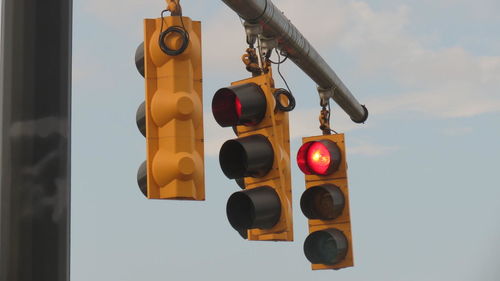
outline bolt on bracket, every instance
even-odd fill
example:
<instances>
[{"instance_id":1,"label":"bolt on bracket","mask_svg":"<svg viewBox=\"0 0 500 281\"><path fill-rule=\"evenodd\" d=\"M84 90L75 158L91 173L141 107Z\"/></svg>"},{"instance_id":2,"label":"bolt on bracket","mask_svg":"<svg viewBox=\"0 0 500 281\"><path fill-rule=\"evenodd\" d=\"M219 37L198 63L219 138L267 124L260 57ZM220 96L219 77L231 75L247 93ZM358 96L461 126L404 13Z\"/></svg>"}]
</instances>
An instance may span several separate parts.
<instances>
[{"instance_id":1,"label":"bolt on bracket","mask_svg":"<svg viewBox=\"0 0 500 281\"><path fill-rule=\"evenodd\" d=\"M334 97L336 87L332 87L327 89L322 88L318 86L317 89L320 99L320 105L323 106L327 106L329 102L329 99Z\"/></svg>"},{"instance_id":2,"label":"bolt on bracket","mask_svg":"<svg viewBox=\"0 0 500 281\"><path fill-rule=\"evenodd\" d=\"M246 38L247 44L253 47L260 34L262 34L263 30L262 26L259 24L255 24L245 21L243 25L244 25L246 36Z\"/></svg>"},{"instance_id":3,"label":"bolt on bracket","mask_svg":"<svg viewBox=\"0 0 500 281\"><path fill-rule=\"evenodd\" d=\"M278 47L278 42L276 38L269 38L261 36L260 37L260 41L261 51L263 56L268 58L273 50L273 49Z\"/></svg>"}]
</instances>

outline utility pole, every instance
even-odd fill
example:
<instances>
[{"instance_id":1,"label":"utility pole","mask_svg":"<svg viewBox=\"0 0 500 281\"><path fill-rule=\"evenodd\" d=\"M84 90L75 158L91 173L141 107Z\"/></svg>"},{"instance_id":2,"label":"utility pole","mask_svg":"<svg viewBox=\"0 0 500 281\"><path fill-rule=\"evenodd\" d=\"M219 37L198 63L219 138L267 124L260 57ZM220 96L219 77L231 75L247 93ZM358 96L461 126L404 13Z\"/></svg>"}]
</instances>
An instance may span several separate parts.
<instances>
[{"instance_id":1,"label":"utility pole","mask_svg":"<svg viewBox=\"0 0 500 281\"><path fill-rule=\"evenodd\" d=\"M71 75L72 0L3 0L2 4L0 84L1 124L0 177L0 281L69 281L70 217L70 171Z\"/></svg>"}]
</instances>

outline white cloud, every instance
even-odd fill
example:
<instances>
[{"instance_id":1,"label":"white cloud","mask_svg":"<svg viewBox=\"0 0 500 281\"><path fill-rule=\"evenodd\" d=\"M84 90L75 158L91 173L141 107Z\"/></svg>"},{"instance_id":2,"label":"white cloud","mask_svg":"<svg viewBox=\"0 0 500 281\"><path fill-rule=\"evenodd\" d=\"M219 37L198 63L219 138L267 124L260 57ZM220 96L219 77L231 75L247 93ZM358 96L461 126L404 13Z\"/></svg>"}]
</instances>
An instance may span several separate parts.
<instances>
[{"instance_id":1,"label":"white cloud","mask_svg":"<svg viewBox=\"0 0 500 281\"><path fill-rule=\"evenodd\" d=\"M417 38L409 34L406 27L409 23L409 10L403 6L397 8L391 12L376 12L363 2L348 1L334 1L345 4L343 11L347 10L346 23L341 24L347 28L338 34L338 46L358 59L360 69L363 75L374 77L389 77L387 83L396 83L409 90L392 93L392 96L380 97L367 102L371 110L380 114L393 111L416 111L428 115L443 117L466 117L500 110L500 56L493 57L472 55L459 46L455 47L436 50L429 49ZM336 27L325 27L334 30Z\"/></svg>"},{"instance_id":2,"label":"white cloud","mask_svg":"<svg viewBox=\"0 0 500 281\"><path fill-rule=\"evenodd\" d=\"M418 38L409 32L408 26L418 24L417 20L410 21L411 9L403 5L384 10L375 10L367 2L346 0L316 0L313 6L308 1L283 0L275 3L298 28L319 52L324 55L328 52L341 51L356 59L357 63L353 67L359 77L359 81L371 80L386 81L387 85L397 85L401 90L393 90L384 95L365 93L357 93L357 98L367 104L371 114L380 115L390 113L406 114L409 110L427 116L447 118L465 117L500 111L500 56L481 56L472 54L459 45L451 48L433 49L426 47L425 38ZM205 72L230 79L237 73L245 73L240 58L245 48L243 29L237 17L231 10L219 3L219 9L208 16L203 15L204 25L203 29L204 63ZM112 0L88 0L83 4L86 10L116 28L127 31L124 25L130 25L130 19L146 16L154 17L163 6L156 1ZM305 124L298 128L291 128L295 131L310 131L311 126ZM202 7L193 6L188 9L192 14L199 14ZM210 5L204 1L202 6Z\"/></svg>"},{"instance_id":3,"label":"white cloud","mask_svg":"<svg viewBox=\"0 0 500 281\"><path fill-rule=\"evenodd\" d=\"M388 96L367 101L371 115L390 113L394 112L403 114L409 111L420 112L423 116L430 117L434 116L448 118L469 117L491 112L496 112L500 111L500 96L497 88L492 85L484 85L482 89L480 85L464 85L448 83L419 91L409 91L399 95Z\"/></svg>"},{"instance_id":4,"label":"white cloud","mask_svg":"<svg viewBox=\"0 0 500 281\"><path fill-rule=\"evenodd\" d=\"M401 149L399 148L401 147L393 146L387 146L376 144L365 142L361 142L363 143L356 144L348 148L348 154L360 155L372 157L384 155L395 152Z\"/></svg>"},{"instance_id":5,"label":"white cloud","mask_svg":"<svg viewBox=\"0 0 500 281\"><path fill-rule=\"evenodd\" d=\"M448 118L472 116L485 113L500 111L500 56L483 56L473 55L460 46L450 48L436 49L427 48L424 39L416 37L409 32L407 27L418 22L410 22L411 10L405 6L398 6L390 10L376 11L363 1L332 0L317 0L314 5L303 1L284 0L276 3L319 51L342 50L358 60L357 68L360 79L369 78L378 78L401 86L402 90L367 100L363 98L373 114L414 111L425 115ZM308 10L307 14L302 11Z\"/></svg>"}]
</instances>

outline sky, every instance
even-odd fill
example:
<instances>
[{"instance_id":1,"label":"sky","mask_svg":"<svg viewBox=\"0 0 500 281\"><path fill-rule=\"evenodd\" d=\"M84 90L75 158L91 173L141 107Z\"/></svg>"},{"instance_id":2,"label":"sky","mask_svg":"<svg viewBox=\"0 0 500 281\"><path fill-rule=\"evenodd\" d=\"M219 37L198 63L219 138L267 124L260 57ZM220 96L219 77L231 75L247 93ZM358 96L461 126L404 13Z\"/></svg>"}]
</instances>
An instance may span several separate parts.
<instances>
[{"instance_id":1,"label":"sky","mask_svg":"<svg viewBox=\"0 0 500 281\"><path fill-rule=\"evenodd\" d=\"M136 185L137 168L145 159L145 141L135 125L136 109L144 99L144 79L137 73L134 63L135 48L143 40L141 19L159 17L165 1L101 0L74 0L73 53L71 281L200 280L241 280L450 281L499 281L500 274L500 186L498 182L500 150L500 16L500 2L493 0L467 1L463 0L379 1L323 0L308 1L273 0L330 65L358 100L370 110L366 124L355 124L337 105L333 106L332 127L346 134L355 267L336 271L312 271L301 249L307 233L307 221L299 209L300 197L305 188L303 175L292 160L293 207L295 242L255 242L242 240L228 223L225 212L227 198L239 189L233 181L225 178L218 164L218 151L224 141L234 137L230 129L217 127L209 106L216 90L249 76L239 58L246 48L244 32L237 15L220 1L182 0L184 15L202 21L206 196L205 202L146 200ZM292 158L297 151L303 137L322 134L318 128L319 101L314 83L289 60L280 67L297 100L297 107L290 114ZM276 77L277 84L283 86L282 81Z\"/></svg>"}]
</instances>

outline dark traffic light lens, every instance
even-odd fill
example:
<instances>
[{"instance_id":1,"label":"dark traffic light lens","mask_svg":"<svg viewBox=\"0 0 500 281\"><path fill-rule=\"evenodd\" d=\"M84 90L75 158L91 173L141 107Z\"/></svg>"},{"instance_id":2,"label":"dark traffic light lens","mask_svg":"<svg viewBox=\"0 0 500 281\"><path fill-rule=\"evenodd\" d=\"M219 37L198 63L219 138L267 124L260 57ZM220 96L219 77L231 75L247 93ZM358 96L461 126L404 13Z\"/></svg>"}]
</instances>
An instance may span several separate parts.
<instances>
[{"instance_id":1,"label":"dark traffic light lens","mask_svg":"<svg viewBox=\"0 0 500 281\"><path fill-rule=\"evenodd\" d=\"M248 177L261 177L267 174L272 168L274 160L274 153L271 142L264 136L260 134L226 141L221 147L219 155L219 161L223 172L228 178L233 179Z\"/></svg>"},{"instance_id":2,"label":"dark traffic light lens","mask_svg":"<svg viewBox=\"0 0 500 281\"><path fill-rule=\"evenodd\" d=\"M136 123L139 130L144 137L146 137L146 126L145 107L145 102L142 102L140 106L138 108L136 112Z\"/></svg>"},{"instance_id":3,"label":"dark traffic light lens","mask_svg":"<svg viewBox=\"0 0 500 281\"><path fill-rule=\"evenodd\" d=\"M337 145L333 142L329 140L321 140L317 141L313 141L303 144L299 150L297 156L297 162L299 167L305 174L328 175L336 171L340 163L341 157L340 151Z\"/></svg>"},{"instance_id":4,"label":"dark traffic light lens","mask_svg":"<svg viewBox=\"0 0 500 281\"><path fill-rule=\"evenodd\" d=\"M137 176L137 180L140 191L147 197L147 164L145 160L140 166L138 170Z\"/></svg>"},{"instance_id":5,"label":"dark traffic light lens","mask_svg":"<svg viewBox=\"0 0 500 281\"><path fill-rule=\"evenodd\" d=\"M265 186L255 188L234 193L230 197L227 203L226 210L228 219L233 228L239 231L255 228L266 229L272 228L278 221L281 215L281 205L279 197L275 190L272 187Z\"/></svg>"},{"instance_id":6,"label":"dark traffic light lens","mask_svg":"<svg viewBox=\"0 0 500 281\"><path fill-rule=\"evenodd\" d=\"M254 125L259 123L264 118L266 111L266 100L265 95L257 84L253 83L249 83L245 84L239 85L219 89L215 94L212 101L212 111L215 119L220 126L225 127L240 125Z\"/></svg>"},{"instance_id":7,"label":"dark traffic light lens","mask_svg":"<svg viewBox=\"0 0 500 281\"><path fill-rule=\"evenodd\" d=\"M314 186L307 189L303 194L300 201L301 210L308 219L314 219L329 220L337 218L343 211L345 204L345 199L343 193L337 186L330 184L323 184L325 185Z\"/></svg>"},{"instance_id":8,"label":"dark traffic light lens","mask_svg":"<svg viewBox=\"0 0 500 281\"><path fill-rule=\"evenodd\" d=\"M237 124L241 114L241 108L240 111L240 115L238 115L237 110L237 99L235 94L227 88L223 88L216 92L213 98L212 103L212 110L214 117L218 124L224 127L232 126ZM238 100L238 104L242 105Z\"/></svg>"},{"instance_id":9,"label":"dark traffic light lens","mask_svg":"<svg viewBox=\"0 0 500 281\"><path fill-rule=\"evenodd\" d=\"M144 42L140 43L136 50L135 55L135 64L138 71L141 75L141 76L145 77L145 71L144 73L145 68L144 61Z\"/></svg>"},{"instance_id":10,"label":"dark traffic light lens","mask_svg":"<svg viewBox=\"0 0 500 281\"><path fill-rule=\"evenodd\" d=\"M304 252L306 257L311 263L316 264L335 265L344 259L347 253L348 245L347 239L341 231L332 228L311 233L306 239L304 243Z\"/></svg>"}]
</instances>

